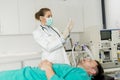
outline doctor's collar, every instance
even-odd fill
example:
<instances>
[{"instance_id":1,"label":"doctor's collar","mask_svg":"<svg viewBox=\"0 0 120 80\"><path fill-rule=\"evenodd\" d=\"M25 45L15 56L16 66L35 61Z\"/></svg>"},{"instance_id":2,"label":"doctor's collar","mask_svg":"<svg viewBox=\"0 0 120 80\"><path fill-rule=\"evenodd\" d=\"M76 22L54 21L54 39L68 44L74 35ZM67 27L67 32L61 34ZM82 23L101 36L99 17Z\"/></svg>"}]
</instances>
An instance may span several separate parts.
<instances>
[{"instance_id":1,"label":"doctor's collar","mask_svg":"<svg viewBox=\"0 0 120 80\"><path fill-rule=\"evenodd\" d=\"M47 26L43 26L41 25L39 26L43 29L41 30L47 29L45 27Z\"/></svg>"},{"instance_id":2,"label":"doctor's collar","mask_svg":"<svg viewBox=\"0 0 120 80\"><path fill-rule=\"evenodd\" d=\"M40 25L40 26L42 29L42 30L50 28L49 26L45 26L44 24L44 26Z\"/></svg>"}]
</instances>

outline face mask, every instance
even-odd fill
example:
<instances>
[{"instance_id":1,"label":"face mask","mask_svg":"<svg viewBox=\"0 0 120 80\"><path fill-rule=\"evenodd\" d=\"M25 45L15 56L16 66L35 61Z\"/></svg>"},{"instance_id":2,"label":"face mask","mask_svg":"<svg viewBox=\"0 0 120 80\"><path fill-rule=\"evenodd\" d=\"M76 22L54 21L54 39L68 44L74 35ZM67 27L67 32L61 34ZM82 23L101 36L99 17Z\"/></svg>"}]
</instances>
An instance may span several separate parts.
<instances>
[{"instance_id":1,"label":"face mask","mask_svg":"<svg viewBox=\"0 0 120 80\"><path fill-rule=\"evenodd\" d=\"M46 24L47 26L51 26L53 24L53 20L50 16L50 18L46 18Z\"/></svg>"}]
</instances>

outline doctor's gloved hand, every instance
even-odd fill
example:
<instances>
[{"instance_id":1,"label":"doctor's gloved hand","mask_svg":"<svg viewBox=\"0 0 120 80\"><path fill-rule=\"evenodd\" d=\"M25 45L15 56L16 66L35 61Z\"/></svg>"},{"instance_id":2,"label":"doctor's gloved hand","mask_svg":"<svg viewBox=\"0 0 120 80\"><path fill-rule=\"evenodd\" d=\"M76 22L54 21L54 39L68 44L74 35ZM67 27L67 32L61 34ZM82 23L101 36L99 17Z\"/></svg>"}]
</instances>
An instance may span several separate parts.
<instances>
[{"instance_id":1,"label":"doctor's gloved hand","mask_svg":"<svg viewBox=\"0 0 120 80\"><path fill-rule=\"evenodd\" d=\"M40 68L46 72L46 77L47 75L48 80L55 74L52 68L52 63L47 60L43 60L39 65Z\"/></svg>"}]
</instances>

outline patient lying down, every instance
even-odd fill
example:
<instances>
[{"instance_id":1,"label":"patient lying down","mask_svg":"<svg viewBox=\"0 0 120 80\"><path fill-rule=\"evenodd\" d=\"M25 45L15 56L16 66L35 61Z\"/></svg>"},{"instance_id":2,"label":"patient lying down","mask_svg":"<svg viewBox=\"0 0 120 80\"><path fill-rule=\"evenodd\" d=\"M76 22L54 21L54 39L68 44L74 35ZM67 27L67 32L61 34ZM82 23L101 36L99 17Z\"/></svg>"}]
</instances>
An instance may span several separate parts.
<instances>
[{"instance_id":1,"label":"patient lying down","mask_svg":"<svg viewBox=\"0 0 120 80\"><path fill-rule=\"evenodd\" d=\"M78 65L78 67L73 67L69 65L65 64L53 64L50 62L46 60L42 61L39 65L38 67L27 67L20 69L16 70L12 70L0 72L0 80L90 80L92 79L91 75L93 75L93 79L98 73L99 75L103 73L103 71L101 72L100 68L101 66L97 61L89 59L85 59L81 61L80 61Z\"/></svg>"}]
</instances>

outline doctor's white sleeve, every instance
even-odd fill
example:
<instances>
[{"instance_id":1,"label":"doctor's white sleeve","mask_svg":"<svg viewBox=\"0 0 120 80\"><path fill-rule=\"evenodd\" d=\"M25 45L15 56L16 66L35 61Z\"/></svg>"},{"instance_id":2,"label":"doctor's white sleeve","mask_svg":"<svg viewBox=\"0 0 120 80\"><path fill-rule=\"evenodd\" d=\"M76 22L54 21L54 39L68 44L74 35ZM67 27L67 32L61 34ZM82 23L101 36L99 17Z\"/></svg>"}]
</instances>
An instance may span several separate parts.
<instances>
[{"instance_id":1,"label":"doctor's white sleeve","mask_svg":"<svg viewBox=\"0 0 120 80\"><path fill-rule=\"evenodd\" d=\"M33 36L37 43L44 49L49 52L51 52L57 49L62 47L63 45L61 41L57 38L53 36L52 37L48 37L41 35L37 32L33 32Z\"/></svg>"}]
</instances>

